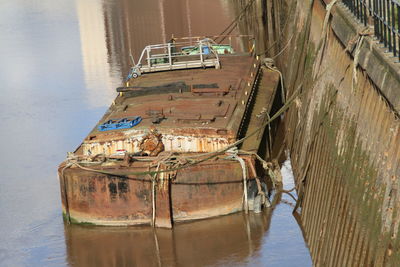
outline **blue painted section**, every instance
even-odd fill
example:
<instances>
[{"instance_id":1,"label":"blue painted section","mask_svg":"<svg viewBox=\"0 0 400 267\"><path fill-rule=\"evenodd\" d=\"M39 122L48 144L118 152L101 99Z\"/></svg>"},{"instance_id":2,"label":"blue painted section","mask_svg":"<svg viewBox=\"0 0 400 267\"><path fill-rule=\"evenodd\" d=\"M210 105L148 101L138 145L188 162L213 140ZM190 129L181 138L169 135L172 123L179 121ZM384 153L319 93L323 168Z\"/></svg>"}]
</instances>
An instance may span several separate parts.
<instances>
[{"instance_id":1,"label":"blue painted section","mask_svg":"<svg viewBox=\"0 0 400 267\"><path fill-rule=\"evenodd\" d=\"M111 119L102 124L98 126L98 130L101 131L107 131L111 130L124 129L131 128L139 124L142 120L143 119L139 116L135 116L133 117L128 117L117 120L118 119Z\"/></svg>"},{"instance_id":2,"label":"blue painted section","mask_svg":"<svg viewBox=\"0 0 400 267\"><path fill-rule=\"evenodd\" d=\"M207 46L202 46L203 55L204 54L210 54L210 48Z\"/></svg>"}]
</instances>

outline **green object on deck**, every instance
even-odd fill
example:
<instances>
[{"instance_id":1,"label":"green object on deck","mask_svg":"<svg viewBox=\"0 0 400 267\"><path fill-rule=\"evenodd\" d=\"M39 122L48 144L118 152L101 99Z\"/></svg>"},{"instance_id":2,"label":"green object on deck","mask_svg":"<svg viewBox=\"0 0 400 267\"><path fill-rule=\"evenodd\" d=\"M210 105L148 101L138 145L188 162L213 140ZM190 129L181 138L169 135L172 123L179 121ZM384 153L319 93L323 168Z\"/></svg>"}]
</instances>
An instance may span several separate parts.
<instances>
[{"instance_id":1,"label":"green object on deck","mask_svg":"<svg viewBox=\"0 0 400 267\"><path fill-rule=\"evenodd\" d=\"M234 53L234 52L233 48L229 45L223 44L213 44L212 43L211 48L219 54L230 54ZM188 47L184 47L181 49L183 54L190 55L195 55L199 54L199 47L197 46L186 46ZM204 50L204 46L203 48L203 54L207 54L208 53Z\"/></svg>"}]
</instances>

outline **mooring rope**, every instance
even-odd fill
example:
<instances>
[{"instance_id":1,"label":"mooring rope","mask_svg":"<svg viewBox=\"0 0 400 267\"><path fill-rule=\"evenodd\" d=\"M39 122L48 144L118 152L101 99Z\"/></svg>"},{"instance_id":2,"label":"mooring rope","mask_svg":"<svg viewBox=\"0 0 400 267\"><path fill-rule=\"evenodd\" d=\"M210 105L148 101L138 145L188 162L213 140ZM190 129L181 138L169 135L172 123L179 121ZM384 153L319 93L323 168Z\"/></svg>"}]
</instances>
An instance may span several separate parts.
<instances>
[{"instance_id":1,"label":"mooring rope","mask_svg":"<svg viewBox=\"0 0 400 267\"><path fill-rule=\"evenodd\" d=\"M295 184L295 188L297 189L298 195L298 196L295 208L294 207L293 213L296 212L302 201L304 193L304 187L303 185L307 177L308 171L311 164L311 158L313 157L308 157L307 160L303 173L301 178L297 184ZM319 126L310 140L312 140L308 150L308 155L311 155L311 151L315 148L316 141L315 141L317 136L320 132L320 130L324 122L324 121L328 116L330 109L334 102L333 97L337 94L338 90L333 90L332 94L330 95L328 99L332 99L329 103L327 110L320 120L318 124L315 124Z\"/></svg>"},{"instance_id":2,"label":"mooring rope","mask_svg":"<svg viewBox=\"0 0 400 267\"><path fill-rule=\"evenodd\" d=\"M243 150L239 150L240 154L251 155L256 157L261 163L264 169L270 177L274 187L275 189L277 182L276 177L272 169L272 163L266 161L262 158L255 152L247 151Z\"/></svg>"},{"instance_id":3,"label":"mooring rope","mask_svg":"<svg viewBox=\"0 0 400 267\"><path fill-rule=\"evenodd\" d=\"M275 55L270 58L273 58L274 59L281 55L289 46L290 43L294 36L294 33L293 33L288 41L284 47Z\"/></svg>"},{"instance_id":4,"label":"mooring rope","mask_svg":"<svg viewBox=\"0 0 400 267\"><path fill-rule=\"evenodd\" d=\"M332 9L336 3L342 0L333 0L328 4L326 6L326 13L324 19L322 31L320 40L319 40L317 49L315 54L316 58L313 65L313 70L314 84L313 88L317 80L322 76L320 68L322 63L325 47L329 37L328 30L329 19L330 19ZM302 201L303 195L304 193L303 184L306 178L306 174L307 174L310 163L309 157L306 164L305 169L301 178L295 186L298 193L298 197L293 212L296 212ZM316 136L319 131L319 127L317 133L315 133L311 147L313 147L314 141ZM295 189L293 188L288 192L283 191L284 193L288 193ZM311 2L311 7L313 4L313 0ZM311 24L310 22L308 28L309 28ZM312 13L312 7L310 12ZM324 74L326 70L322 72ZM323 120L322 118L321 124Z\"/></svg>"},{"instance_id":5,"label":"mooring rope","mask_svg":"<svg viewBox=\"0 0 400 267\"><path fill-rule=\"evenodd\" d=\"M328 30L328 26L332 8L337 2L342 0L333 0L328 4L326 6L326 12L324 20L323 25L321 36L321 38L319 41L316 56L317 54L316 61L314 62L318 63L314 65L314 76L315 76L319 73L320 67L322 63L323 56L326 44L328 40L329 36Z\"/></svg>"},{"instance_id":6,"label":"mooring rope","mask_svg":"<svg viewBox=\"0 0 400 267\"><path fill-rule=\"evenodd\" d=\"M278 45L278 41L281 41L281 38L287 26L289 21L292 18L289 16L288 15L282 28L280 28L280 29L278 38L266 49L262 52L257 55L261 56L262 54L266 55L277 43ZM295 4L291 4L293 5L290 5L290 10L289 8L288 14L292 14L293 13L293 9L295 6ZM274 58L275 58L279 56L283 51L280 51L279 53L274 56L271 57ZM294 32L287 43L288 44L294 36ZM285 47L284 49L286 49Z\"/></svg>"},{"instance_id":7,"label":"mooring rope","mask_svg":"<svg viewBox=\"0 0 400 267\"><path fill-rule=\"evenodd\" d=\"M248 172L246 164L243 158L239 157L238 155L239 151L238 151L237 147L233 147L227 151L228 157L226 158L231 159L238 161L240 164L242 169L243 187L243 194L244 204L243 202L245 213L247 214L249 209L248 204L247 184L247 172Z\"/></svg>"},{"instance_id":8,"label":"mooring rope","mask_svg":"<svg viewBox=\"0 0 400 267\"><path fill-rule=\"evenodd\" d=\"M243 9L239 15L218 35L223 36L224 34L224 36L221 40L217 42L218 41L214 40L219 44L224 41L228 34L229 35L237 25L237 23L241 18L242 16L247 10L255 1L256 0L253 0L247 4ZM227 30L229 32L226 34ZM218 38L217 36L216 40Z\"/></svg>"},{"instance_id":9,"label":"mooring rope","mask_svg":"<svg viewBox=\"0 0 400 267\"><path fill-rule=\"evenodd\" d=\"M276 72L280 75L281 91L281 95L282 101L284 104L286 100L286 96L284 86L283 76L281 72L275 65L275 62L273 58L264 58L264 65L269 69L272 71Z\"/></svg>"},{"instance_id":10,"label":"mooring rope","mask_svg":"<svg viewBox=\"0 0 400 267\"><path fill-rule=\"evenodd\" d=\"M357 86L358 82L357 67L359 63L359 57L361 50L362 45L364 40L366 36L368 36L372 34L369 29L368 27L367 27L362 30L357 32L356 39L357 40L356 43L354 53L353 72L352 81L352 85L351 83L352 88L352 92L354 92L354 87Z\"/></svg>"},{"instance_id":11,"label":"mooring rope","mask_svg":"<svg viewBox=\"0 0 400 267\"><path fill-rule=\"evenodd\" d=\"M155 205L156 198L155 191L156 181L158 174L159 173L155 173L152 178L152 226L155 226L156 208L156 203ZM158 163L156 171L160 170L159 169L160 163Z\"/></svg>"}]
</instances>

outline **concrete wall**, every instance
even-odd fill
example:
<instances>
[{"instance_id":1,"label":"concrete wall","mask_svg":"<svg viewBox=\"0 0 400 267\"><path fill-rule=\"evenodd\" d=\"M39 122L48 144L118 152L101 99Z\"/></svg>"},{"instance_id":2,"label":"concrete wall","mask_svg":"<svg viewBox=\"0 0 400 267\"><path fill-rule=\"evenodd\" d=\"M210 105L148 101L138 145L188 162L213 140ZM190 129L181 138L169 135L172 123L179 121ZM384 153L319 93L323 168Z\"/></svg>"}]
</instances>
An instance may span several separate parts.
<instances>
[{"instance_id":1,"label":"concrete wall","mask_svg":"<svg viewBox=\"0 0 400 267\"><path fill-rule=\"evenodd\" d=\"M315 265L342 266L358 266L362 265L381 266L400 266L400 241L399 234L400 212L399 184L400 174L400 129L399 117L400 101L400 64L395 64L391 58L380 49L370 36L365 36L360 49L356 49L362 28L340 2L333 7L325 35L322 30L326 13L326 4L321 0L296 1L292 0L257 0L255 8L247 19L258 18L246 29L255 33L259 40L258 53L276 58L276 63L283 73L286 89L289 96L300 89L301 94L285 116L286 144L290 151L292 163L298 185L298 193L301 200L299 210L310 250ZM354 58L358 54L359 65L355 67ZM242 5L248 2L243 0Z\"/></svg>"}]
</instances>

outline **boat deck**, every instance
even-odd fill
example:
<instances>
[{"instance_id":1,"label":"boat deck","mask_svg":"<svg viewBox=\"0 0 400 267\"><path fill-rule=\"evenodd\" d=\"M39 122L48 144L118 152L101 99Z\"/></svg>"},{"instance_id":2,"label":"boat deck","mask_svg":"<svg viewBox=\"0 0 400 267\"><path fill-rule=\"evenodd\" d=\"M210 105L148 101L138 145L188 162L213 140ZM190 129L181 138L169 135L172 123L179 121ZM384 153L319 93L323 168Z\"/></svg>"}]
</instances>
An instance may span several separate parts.
<instances>
[{"instance_id":1,"label":"boat deck","mask_svg":"<svg viewBox=\"0 0 400 267\"><path fill-rule=\"evenodd\" d=\"M162 135L162 141L165 151L182 152L211 152L222 148L236 141L247 130L246 117L252 116L251 109L262 76L264 80L270 80L269 87L262 90L275 91L280 76L275 72L271 71L261 73L260 60L247 54L220 55L221 69L211 68L178 70L145 74L135 79L131 79L129 84L125 87L116 88L120 93L103 117L83 142L82 146L75 152L85 155L91 155L102 154L111 155L121 151L132 153L140 152L140 144L144 136L154 129ZM139 124L131 128L101 131L97 128L106 121L138 116L142 119ZM271 99L265 101L266 109L270 111Z\"/></svg>"},{"instance_id":2,"label":"boat deck","mask_svg":"<svg viewBox=\"0 0 400 267\"><path fill-rule=\"evenodd\" d=\"M259 67L257 60L247 55L232 55L228 56L221 56L221 69L212 68L179 70L146 74L135 79L130 84L130 88L123 88L123 94L117 97L113 105L90 134L92 141L108 138L113 134L118 135L119 132L147 129L152 126L161 131L177 130L178 126L183 132L189 128L193 131L210 133L209 129L219 130L223 132L228 131L232 134L236 134L238 125L231 123L238 105L244 105L252 87ZM100 132L96 127L110 119L119 119L131 116L142 116L142 122L133 128ZM158 116L163 118L159 123L153 124L153 119Z\"/></svg>"}]
</instances>

